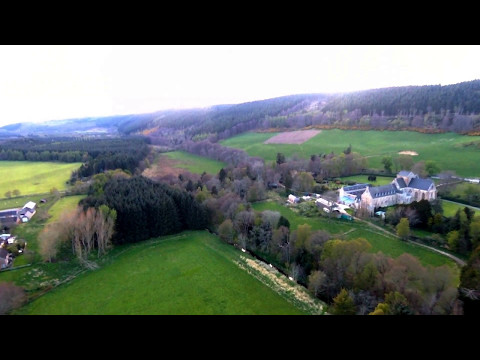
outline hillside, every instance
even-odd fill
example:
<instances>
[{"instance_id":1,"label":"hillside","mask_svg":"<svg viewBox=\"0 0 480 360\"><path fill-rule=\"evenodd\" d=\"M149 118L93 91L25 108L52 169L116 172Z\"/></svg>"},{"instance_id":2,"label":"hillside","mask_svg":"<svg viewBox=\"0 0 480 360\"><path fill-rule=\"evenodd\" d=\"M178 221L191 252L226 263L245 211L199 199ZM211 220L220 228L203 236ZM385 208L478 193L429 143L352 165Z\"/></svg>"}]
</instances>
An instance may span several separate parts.
<instances>
[{"instance_id":1,"label":"hillside","mask_svg":"<svg viewBox=\"0 0 480 360\"><path fill-rule=\"evenodd\" d=\"M394 87L335 94L298 94L238 104L225 104L204 108L163 110L146 114L136 114L76 119L58 120L37 124L33 123L11 124L0 128L0 139L15 136L46 135L65 136L141 134L149 136L155 144L174 146L186 140L209 139L215 141L227 138L251 130L302 128L310 126L328 128L361 129L415 130L426 132L451 132L475 134L480 132L480 79L451 85L433 85Z\"/></svg>"}]
</instances>

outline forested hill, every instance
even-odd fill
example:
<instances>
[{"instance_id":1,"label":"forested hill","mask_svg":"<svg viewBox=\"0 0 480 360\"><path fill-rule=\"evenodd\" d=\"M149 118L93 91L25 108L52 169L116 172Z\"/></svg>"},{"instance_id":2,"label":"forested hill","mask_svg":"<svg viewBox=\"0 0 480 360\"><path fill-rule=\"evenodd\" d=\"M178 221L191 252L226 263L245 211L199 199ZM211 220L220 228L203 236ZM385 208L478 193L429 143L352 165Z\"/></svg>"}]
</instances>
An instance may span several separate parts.
<instances>
[{"instance_id":1,"label":"forested hill","mask_svg":"<svg viewBox=\"0 0 480 360\"><path fill-rule=\"evenodd\" d=\"M446 112L464 114L480 114L480 80L474 80L457 84L444 86L438 85L397 87L385 88L361 91L343 94L331 98L323 109L324 112L331 111L349 111L360 110L363 115L372 115L375 113L393 116L398 115L408 115L410 116L421 115L431 112L436 113L444 113Z\"/></svg>"},{"instance_id":2,"label":"forested hill","mask_svg":"<svg viewBox=\"0 0 480 360\"><path fill-rule=\"evenodd\" d=\"M442 132L449 131L472 134L480 134L480 79L451 85L432 85L395 87L334 94L299 94L238 104L219 105L206 108L164 110L146 114L137 114L57 121L40 124L13 124L0 128L0 138L15 135L47 134L71 134L75 135L96 134L104 135L143 134L151 138L152 143L162 145L176 145L186 140L197 140L208 139L214 141L230 137L249 130L293 129L309 127L355 129L364 129L413 130L425 132Z\"/></svg>"}]
</instances>

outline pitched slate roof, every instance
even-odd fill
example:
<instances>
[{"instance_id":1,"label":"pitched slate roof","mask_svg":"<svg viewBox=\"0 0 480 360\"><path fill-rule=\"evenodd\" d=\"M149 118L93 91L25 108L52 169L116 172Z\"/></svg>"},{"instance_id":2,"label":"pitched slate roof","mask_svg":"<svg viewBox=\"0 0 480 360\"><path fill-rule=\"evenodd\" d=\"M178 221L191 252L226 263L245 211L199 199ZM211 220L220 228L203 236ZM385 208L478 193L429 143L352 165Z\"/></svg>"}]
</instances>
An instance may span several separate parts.
<instances>
[{"instance_id":1,"label":"pitched slate roof","mask_svg":"<svg viewBox=\"0 0 480 360\"><path fill-rule=\"evenodd\" d=\"M356 199L360 199L362 194L365 192L366 188L359 190L350 192L348 193L356 197Z\"/></svg>"},{"instance_id":2,"label":"pitched slate roof","mask_svg":"<svg viewBox=\"0 0 480 360\"><path fill-rule=\"evenodd\" d=\"M409 176L410 173L411 175L411 171L409 171L403 170L399 172L398 175L401 176L405 176L405 177Z\"/></svg>"},{"instance_id":3,"label":"pitched slate roof","mask_svg":"<svg viewBox=\"0 0 480 360\"><path fill-rule=\"evenodd\" d=\"M378 198L386 196L390 196L395 194L398 192L402 192L398 190L397 189L393 184L388 184L390 185L386 185L374 187L370 187L369 189L370 195L371 193L372 198Z\"/></svg>"},{"instance_id":4,"label":"pitched slate roof","mask_svg":"<svg viewBox=\"0 0 480 360\"><path fill-rule=\"evenodd\" d=\"M365 188L371 185L368 183L364 183L362 184L357 184L349 186L344 186L343 189L344 191L349 193L353 191L363 190L367 189Z\"/></svg>"},{"instance_id":5,"label":"pitched slate roof","mask_svg":"<svg viewBox=\"0 0 480 360\"><path fill-rule=\"evenodd\" d=\"M395 179L397 183L399 188L401 189L405 187L407 187L407 186L403 178L401 177Z\"/></svg>"},{"instance_id":6,"label":"pitched slate roof","mask_svg":"<svg viewBox=\"0 0 480 360\"><path fill-rule=\"evenodd\" d=\"M433 181L429 179L415 178L414 178L410 181L409 186L409 187L418 189L427 191L431 185L432 185Z\"/></svg>"}]
</instances>

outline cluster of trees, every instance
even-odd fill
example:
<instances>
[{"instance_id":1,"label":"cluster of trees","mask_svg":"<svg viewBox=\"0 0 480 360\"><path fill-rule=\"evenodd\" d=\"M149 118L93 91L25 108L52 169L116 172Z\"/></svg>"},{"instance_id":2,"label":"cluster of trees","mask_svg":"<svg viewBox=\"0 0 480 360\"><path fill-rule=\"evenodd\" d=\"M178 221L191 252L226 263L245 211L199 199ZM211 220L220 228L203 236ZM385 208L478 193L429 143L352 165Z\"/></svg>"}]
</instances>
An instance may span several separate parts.
<instances>
[{"instance_id":1,"label":"cluster of trees","mask_svg":"<svg viewBox=\"0 0 480 360\"><path fill-rule=\"evenodd\" d=\"M437 85L429 86L414 86L374 89L337 95L329 100L322 110L334 124L363 128L382 129L424 129L459 132L464 133L478 129L480 122L480 101L476 95L480 88L480 79L457 84L444 86Z\"/></svg>"},{"instance_id":2,"label":"cluster of trees","mask_svg":"<svg viewBox=\"0 0 480 360\"><path fill-rule=\"evenodd\" d=\"M405 115L409 116L422 115L430 113L439 113L448 111L452 113L469 114L480 114L480 100L477 95L480 90L480 79L451 85L444 85L406 86L375 89L340 94L330 99L323 109L323 111L351 111L358 109L364 114L381 113L388 116Z\"/></svg>"},{"instance_id":3,"label":"cluster of trees","mask_svg":"<svg viewBox=\"0 0 480 360\"><path fill-rule=\"evenodd\" d=\"M286 96L270 99L231 105L220 105L211 107L207 109L193 109L165 111L151 121L137 121L137 127L133 124L128 127L128 133L154 128L158 130L165 128L180 130L184 131L186 138L191 139L196 136L207 137L214 141L230 137L249 130L265 127L265 123L269 123L273 117L299 113L310 106L312 102L321 102L328 96L321 94L303 94ZM148 136L157 137L161 132L153 132ZM121 130L125 131L127 127L123 126Z\"/></svg>"},{"instance_id":4,"label":"cluster of trees","mask_svg":"<svg viewBox=\"0 0 480 360\"><path fill-rule=\"evenodd\" d=\"M463 182L458 184L458 179L456 184L454 183L451 185L446 184L446 185L439 188L439 194L445 199L449 199L471 205L471 206L480 207L480 184L474 184Z\"/></svg>"},{"instance_id":5,"label":"cluster of trees","mask_svg":"<svg viewBox=\"0 0 480 360\"><path fill-rule=\"evenodd\" d=\"M463 133L478 131L480 127L480 101L476 95L480 88L480 79L453 85L411 86L376 89L330 95L322 94L312 94L294 95L234 105L215 106L208 109L193 109L164 112L159 116L146 120L138 120L137 125L130 124L127 132L154 129L149 135L153 141L165 141L165 134L174 133L169 139L178 143L184 140L210 140L214 142L249 130L301 128L312 126L331 128L358 129L386 129L393 130L406 129L431 132L448 131Z\"/></svg>"},{"instance_id":6,"label":"cluster of trees","mask_svg":"<svg viewBox=\"0 0 480 360\"><path fill-rule=\"evenodd\" d=\"M219 236L225 241L236 244L268 260L287 273L297 281L304 284L319 298L333 304L332 312L338 314L449 314L460 311L454 273L448 266L434 267L424 266L413 256L405 254L395 259L388 257L381 253L373 254L369 252L371 246L365 239L347 240L334 239L329 233L322 230L312 231L309 224L300 225L296 230L290 230L288 220L275 211L257 212L242 206L237 206L237 210L229 213L226 218L218 227Z\"/></svg>"},{"instance_id":7,"label":"cluster of trees","mask_svg":"<svg viewBox=\"0 0 480 360\"><path fill-rule=\"evenodd\" d=\"M252 194L257 194L258 184L273 178L272 173L277 175L276 182L282 175L279 169L294 169L294 160L288 160L280 155L273 166L255 168L251 163L225 167L217 175L183 173L177 177L166 179L172 187L188 191L196 200L207 208L211 219L210 227L225 241L245 249L270 262L300 283L308 287L317 297L332 304L334 313L342 313L342 299L353 304L349 311L356 314L448 314L462 312L458 300L454 273L447 267L425 267L414 257L407 255L393 259L380 253L374 254L369 253L370 246L366 240L345 241L334 238L326 231L313 231L307 223L291 231L289 221L277 211L255 211L251 208ZM434 211L428 201L411 205L411 210L404 210L413 218L411 212L419 219L428 225ZM308 183L308 177L297 170L295 175L287 171L302 186L302 182ZM402 212L399 219L407 216Z\"/></svg>"},{"instance_id":8,"label":"cluster of trees","mask_svg":"<svg viewBox=\"0 0 480 360\"><path fill-rule=\"evenodd\" d=\"M403 218L408 220L408 226L420 229L424 229L446 237L446 244L443 243L442 237L435 237L440 245L448 245L449 249L460 254L467 255L480 244L480 217L475 217L475 212L468 207L462 209L458 209L455 215L448 217L444 216L440 199L429 202L428 200L422 200L413 202L407 205L399 205L387 208L385 222L397 227Z\"/></svg>"},{"instance_id":9,"label":"cluster of trees","mask_svg":"<svg viewBox=\"0 0 480 360\"><path fill-rule=\"evenodd\" d=\"M90 176L107 170L122 169L134 173L149 153L148 139L144 137L133 136L113 138L72 138L66 137L52 138L23 138L4 141L0 145L0 160L29 161L46 161L79 162L83 163L79 170L73 172L71 178L72 183L81 178Z\"/></svg>"},{"instance_id":10,"label":"cluster of trees","mask_svg":"<svg viewBox=\"0 0 480 360\"><path fill-rule=\"evenodd\" d=\"M245 151L222 146L218 143L213 143L208 140L198 141L199 142L188 141L182 144L182 150L229 164L228 169L236 175L230 176L230 180L242 180L237 176L243 171L252 180L262 181L267 188L269 184L281 182L286 188L302 192L324 192L315 182L321 182L323 179L357 174L367 167L367 159L359 154L353 151L351 145L340 154L330 153L313 154L309 159L302 159L295 156L288 158L282 153L278 153L276 160L273 164L266 164L262 158L248 156Z\"/></svg>"},{"instance_id":11,"label":"cluster of trees","mask_svg":"<svg viewBox=\"0 0 480 360\"><path fill-rule=\"evenodd\" d=\"M206 207L198 203L194 197L187 191L172 187L166 184L153 181L142 176L134 176L127 178L113 177L106 182L102 188L92 186L91 195L81 201L80 205L87 207L93 207L97 208L103 204L116 211L115 232L112 238L112 244L133 243L155 237L175 233L187 229L205 229L209 223L209 215Z\"/></svg>"},{"instance_id":12,"label":"cluster of trees","mask_svg":"<svg viewBox=\"0 0 480 360\"><path fill-rule=\"evenodd\" d=\"M77 151L52 151L46 150L40 151L30 150L24 151L20 150L4 149L2 148L0 151L0 160L19 161L51 161L68 162L66 163L75 162L81 162L87 160L87 155L85 152Z\"/></svg>"},{"instance_id":13,"label":"cluster of trees","mask_svg":"<svg viewBox=\"0 0 480 360\"><path fill-rule=\"evenodd\" d=\"M45 261L51 262L56 260L59 254L66 256L72 254L77 257L80 261L84 262L88 261L89 256L95 251L98 257L104 255L111 247L111 239L114 233L117 215L115 210L105 205L102 205L97 208L91 207L84 209L80 207L72 211L63 213L58 221L45 226L39 236L40 250L40 254Z\"/></svg>"},{"instance_id":14,"label":"cluster of trees","mask_svg":"<svg viewBox=\"0 0 480 360\"><path fill-rule=\"evenodd\" d=\"M475 249L471 254L467 263L461 270L459 290L461 299L464 305L464 311L465 315L480 315L480 246L477 242Z\"/></svg>"}]
</instances>

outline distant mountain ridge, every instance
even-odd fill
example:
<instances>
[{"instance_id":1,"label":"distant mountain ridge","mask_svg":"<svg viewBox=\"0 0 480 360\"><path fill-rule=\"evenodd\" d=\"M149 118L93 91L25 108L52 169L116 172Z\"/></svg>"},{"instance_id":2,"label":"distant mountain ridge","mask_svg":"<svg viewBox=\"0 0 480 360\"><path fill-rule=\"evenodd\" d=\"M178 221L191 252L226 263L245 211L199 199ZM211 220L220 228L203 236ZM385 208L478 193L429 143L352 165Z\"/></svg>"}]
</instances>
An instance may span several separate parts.
<instances>
[{"instance_id":1,"label":"distant mountain ridge","mask_svg":"<svg viewBox=\"0 0 480 360\"><path fill-rule=\"evenodd\" d=\"M216 105L206 108L163 110L145 114L116 115L112 116L57 120L40 123L26 123L12 124L0 127L0 137L45 135L52 136L117 135L142 134L150 137L154 143L174 145L185 140L195 140L208 139L214 141L232 136L249 130L294 129L309 127L396 130L414 130L428 132L438 132L451 131L461 133L480 134L480 79L451 85L434 85L393 87L344 93L326 94L298 94L237 104Z\"/></svg>"}]
</instances>

